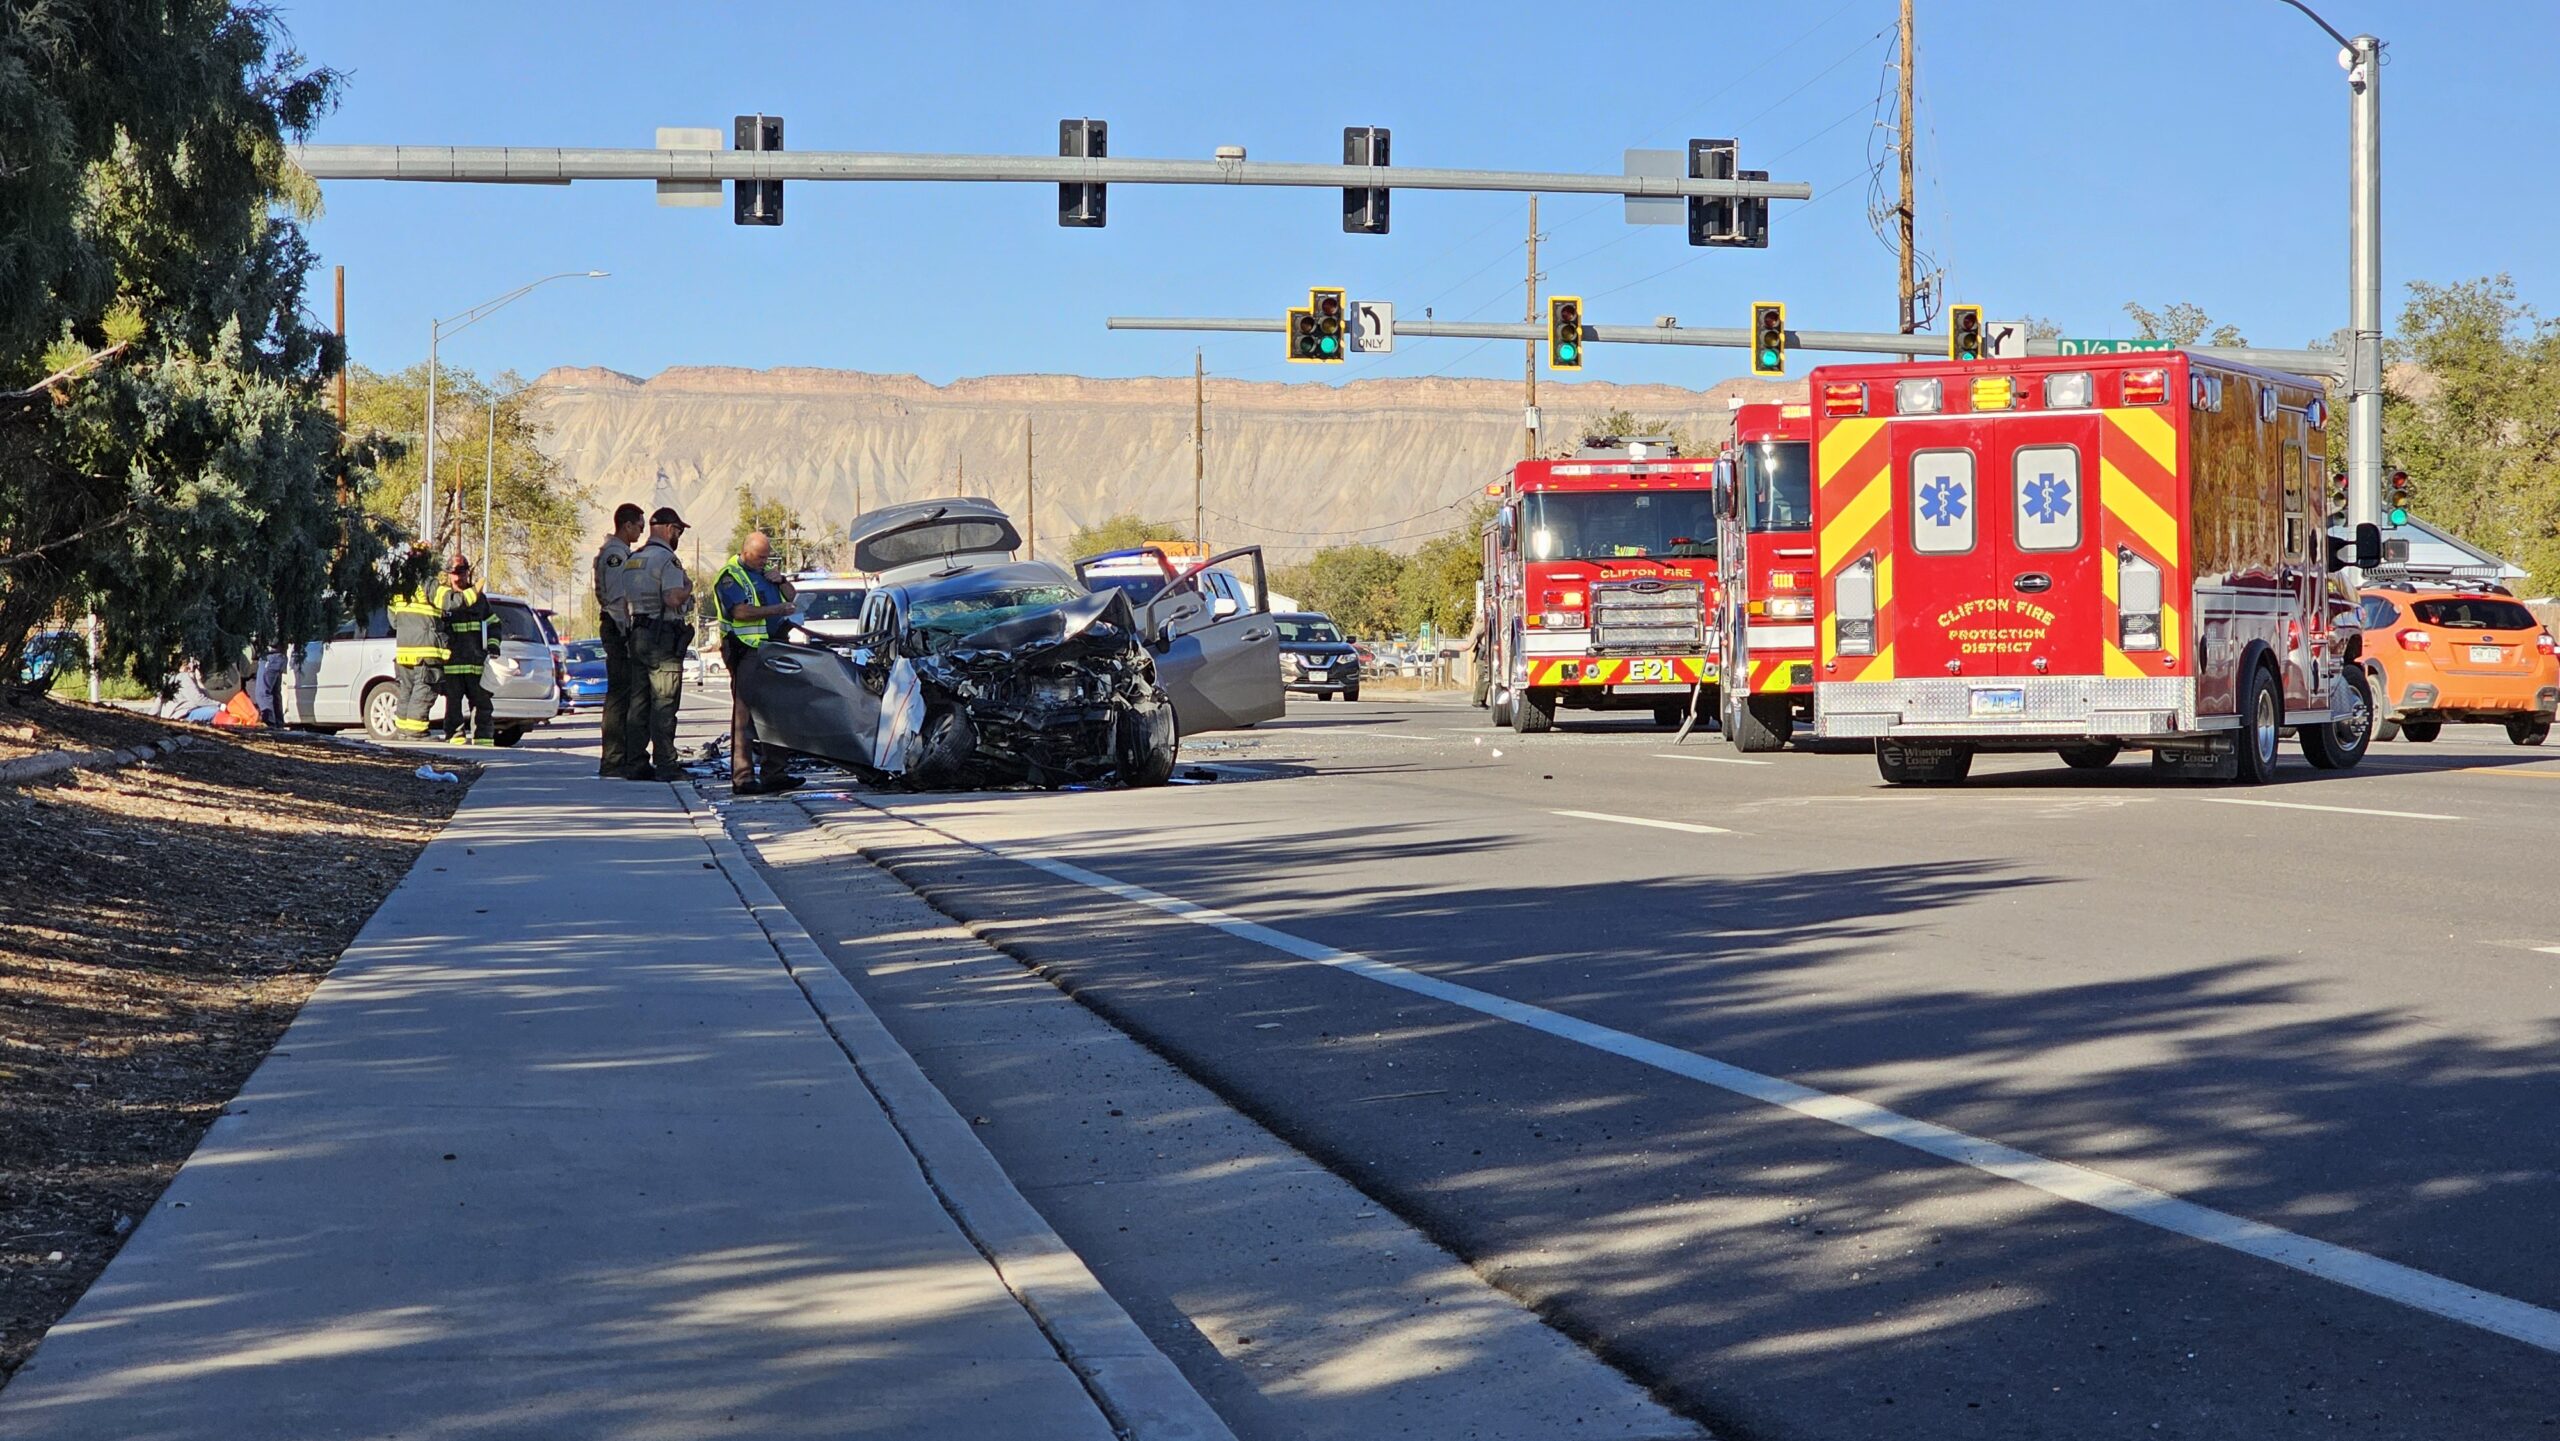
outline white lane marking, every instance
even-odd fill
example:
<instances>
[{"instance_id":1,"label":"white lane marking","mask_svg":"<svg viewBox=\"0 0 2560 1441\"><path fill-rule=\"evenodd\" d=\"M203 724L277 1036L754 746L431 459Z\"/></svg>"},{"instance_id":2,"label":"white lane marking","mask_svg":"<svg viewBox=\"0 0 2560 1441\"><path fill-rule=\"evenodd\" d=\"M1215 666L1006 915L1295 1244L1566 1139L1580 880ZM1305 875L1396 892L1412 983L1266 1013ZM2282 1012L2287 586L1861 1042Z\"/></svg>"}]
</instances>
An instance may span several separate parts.
<instances>
[{"instance_id":1,"label":"white lane marking","mask_svg":"<svg viewBox=\"0 0 2560 1441\"><path fill-rule=\"evenodd\" d=\"M1035 852L972 842L924 822L898 817L960 845L1318 964L1605 1052L1677 1076L1885 1140L2132 1221L2250 1256L2550 1352L2560 1353L2560 1312L2474 1288L2434 1274L2202 1205L2076 1164L2054 1161L2010 1146L1909 1117L1857 1098L1829 1093L1333 947L1111 878Z\"/></svg>"},{"instance_id":2,"label":"white lane marking","mask_svg":"<svg viewBox=\"0 0 2560 1441\"><path fill-rule=\"evenodd\" d=\"M1686 761L1696 761L1759 766L1773 763L1766 760L1702 754L1687 754L1659 753L1652 758Z\"/></svg>"},{"instance_id":3,"label":"white lane marking","mask_svg":"<svg viewBox=\"0 0 2560 1441\"><path fill-rule=\"evenodd\" d=\"M2234 797L2202 796L2194 799L2211 803L2341 814L2440 821L2459 821L2465 818L2452 815L2278 801Z\"/></svg>"},{"instance_id":4,"label":"white lane marking","mask_svg":"<svg viewBox=\"0 0 2560 1441\"><path fill-rule=\"evenodd\" d=\"M1728 829L1700 824L1625 815L1577 810L1553 810L1553 815L1669 830L1695 834L1731 834Z\"/></svg>"},{"instance_id":5,"label":"white lane marking","mask_svg":"<svg viewBox=\"0 0 2560 1441\"><path fill-rule=\"evenodd\" d=\"M2531 948L2540 953L2555 955L2560 955L2560 944L2551 946L2536 946Z\"/></svg>"}]
</instances>

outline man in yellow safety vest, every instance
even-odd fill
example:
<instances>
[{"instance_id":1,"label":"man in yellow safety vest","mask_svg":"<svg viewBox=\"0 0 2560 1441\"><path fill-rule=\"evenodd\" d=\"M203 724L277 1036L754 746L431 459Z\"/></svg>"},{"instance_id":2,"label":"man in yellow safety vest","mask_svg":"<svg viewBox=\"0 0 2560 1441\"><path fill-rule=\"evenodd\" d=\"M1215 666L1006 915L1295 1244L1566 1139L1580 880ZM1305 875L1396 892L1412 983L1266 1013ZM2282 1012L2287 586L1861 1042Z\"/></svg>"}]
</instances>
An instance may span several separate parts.
<instances>
[{"instance_id":1,"label":"man in yellow safety vest","mask_svg":"<svg viewBox=\"0 0 2560 1441\"><path fill-rule=\"evenodd\" d=\"M773 560L770 538L760 530L747 535L739 552L725 562L714 587L721 622L723 661L730 677L733 698L731 744L733 792L744 796L797 789L801 781L784 770L780 760L757 745L740 675L771 636L771 620L795 612L794 590L789 581L770 576Z\"/></svg>"}]
</instances>

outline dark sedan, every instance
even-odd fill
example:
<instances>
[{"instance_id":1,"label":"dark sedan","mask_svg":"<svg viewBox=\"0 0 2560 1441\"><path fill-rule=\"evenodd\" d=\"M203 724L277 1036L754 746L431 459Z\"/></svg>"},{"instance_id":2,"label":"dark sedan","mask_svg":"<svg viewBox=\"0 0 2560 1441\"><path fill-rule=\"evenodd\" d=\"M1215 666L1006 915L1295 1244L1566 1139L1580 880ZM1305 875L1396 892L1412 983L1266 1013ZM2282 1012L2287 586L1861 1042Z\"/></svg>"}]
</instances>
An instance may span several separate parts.
<instances>
[{"instance_id":1,"label":"dark sedan","mask_svg":"<svg viewBox=\"0 0 2560 1441\"><path fill-rule=\"evenodd\" d=\"M1290 692L1356 701L1360 694L1361 670L1359 654L1327 616L1317 613L1277 613L1272 617L1277 626L1284 687Z\"/></svg>"}]
</instances>

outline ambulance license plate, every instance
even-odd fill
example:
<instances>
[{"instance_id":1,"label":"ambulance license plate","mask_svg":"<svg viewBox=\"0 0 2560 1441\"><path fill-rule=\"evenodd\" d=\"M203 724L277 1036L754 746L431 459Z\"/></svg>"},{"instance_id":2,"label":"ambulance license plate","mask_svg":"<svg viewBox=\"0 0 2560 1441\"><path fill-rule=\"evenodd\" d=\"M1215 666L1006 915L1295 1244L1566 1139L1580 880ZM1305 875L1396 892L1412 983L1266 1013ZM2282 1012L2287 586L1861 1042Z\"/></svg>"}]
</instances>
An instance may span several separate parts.
<instances>
[{"instance_id":1,"label":"ambulance license plate","mask_svg":"<svg viewBox=\"0 0 2560 1441\"><path fill-rule=\"evenodd\" d=\"M2478 664L2495 664L2503 661L2504 655L2502 647L2491 645L2474 645L2469 647L2471 661Z\"/></svg>"},{"instance_id":2,"label":"ambulance license plate","mask_svg":"<svg viewBox=\"0 0 2560 1441\"><path fill-rule=\"evenodd\" d=\"M2023 687L2002 687L1998 688L1975 688L1969 692L1969 713L1972 718L2022 717L2026 709Z\"/></svg>"}]
</instances>

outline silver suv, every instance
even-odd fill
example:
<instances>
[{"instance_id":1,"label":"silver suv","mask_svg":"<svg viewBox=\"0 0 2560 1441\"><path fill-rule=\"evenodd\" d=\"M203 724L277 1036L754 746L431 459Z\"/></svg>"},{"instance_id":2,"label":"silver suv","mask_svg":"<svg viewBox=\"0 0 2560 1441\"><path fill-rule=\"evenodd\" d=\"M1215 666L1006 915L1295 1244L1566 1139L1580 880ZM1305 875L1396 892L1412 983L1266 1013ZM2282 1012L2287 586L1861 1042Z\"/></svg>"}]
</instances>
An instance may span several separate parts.
<instances>
[{"instance_id":1,"label":"silver suv","mask_svg":"<svg viewBox=\"0 0 2560 1441\"><path fill-rule=\"evenodd\" d=\"M328 731L361 727L377 740L396 739L397 685L392 632L387 611L378 608L365 617L342 624L330 640L308 644L298 658L280 699L286 725ZM492 695L497 744L514 745L528 731L560 713L562 698L555 657L539 616L522 600L493 596L489 600L504 636L483 673Z\"/></svg>"}]
</instances>

